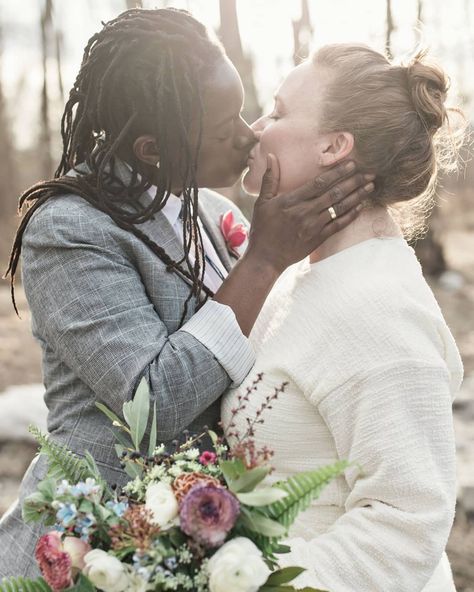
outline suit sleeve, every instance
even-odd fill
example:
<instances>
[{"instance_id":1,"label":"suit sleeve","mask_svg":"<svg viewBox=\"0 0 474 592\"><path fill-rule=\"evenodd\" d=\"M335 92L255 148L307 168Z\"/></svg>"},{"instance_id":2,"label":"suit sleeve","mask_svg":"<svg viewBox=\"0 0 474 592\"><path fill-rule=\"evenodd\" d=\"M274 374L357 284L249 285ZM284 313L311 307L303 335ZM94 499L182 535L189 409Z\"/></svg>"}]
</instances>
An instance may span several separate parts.
<instances>
[{"instance_id":1,"label":"suit sleeve","mask_svg":"<svg viewBox=\"0 0 474 592\"><path fill-rule=\"evenodd\" d=\"M31 309L35 330L52 347L56 354L96 395L98 399L120 416L123 403L132 397L141 378L146 376L153 398L157 401L159 435L162 440L173 439L224 392L231 382L240 383L253 365L254 354L247 339L242 333L231 308L209 300L180 330L170 335L151 302L137 270L118 242L73 204L68 212L52 207L44 208L35 213L26 230L23 243L23 283Z\"/></svg>"}]
</instances>

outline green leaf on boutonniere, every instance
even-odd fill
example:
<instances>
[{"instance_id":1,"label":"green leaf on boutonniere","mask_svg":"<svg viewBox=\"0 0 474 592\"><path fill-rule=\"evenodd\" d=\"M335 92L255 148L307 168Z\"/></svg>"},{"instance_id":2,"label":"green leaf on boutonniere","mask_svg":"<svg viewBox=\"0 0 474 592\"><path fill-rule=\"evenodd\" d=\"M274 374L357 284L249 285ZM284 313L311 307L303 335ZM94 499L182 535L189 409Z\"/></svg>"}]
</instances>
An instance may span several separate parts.
<instances>
[{"instance_id":1,"label":"green leaf on boutonniere","mask_svg":"<svg viewBox=\"0 0 474 592\"><path fill-rule=\"evenodd\" d=\"M278 502L290 494L282 489L269 487L263 487L247 493L237 493L236 496L243 505L254 506L258 507L265 506Z\"/></svg>"},{"instance_id":2,"label":"green leaf on boutonniere","mask_svg":"<svg viewBox=\"0 0 474 592\"><path fill-rule=\"evenodd\" d=\"M130 429L132 440L137 451L139 450L140 444L144 436L149 417L150 397L148 384L145 378L142 378L132 400L123 404L123 415Z\"/></svg>"},{"instance_id":3,"label":"green leaf on boutonniere","mask_svg":"<svg viewBox=\"0 0 474 592\"><path fill-rule=\"evenodd\" d=\"M42 493L37 491L29 495L24 501L22 509L22 517L25 522L36 522L40 520L45 514L45 510L48 506L48 503Z\"/></svg>"}]
</instances>

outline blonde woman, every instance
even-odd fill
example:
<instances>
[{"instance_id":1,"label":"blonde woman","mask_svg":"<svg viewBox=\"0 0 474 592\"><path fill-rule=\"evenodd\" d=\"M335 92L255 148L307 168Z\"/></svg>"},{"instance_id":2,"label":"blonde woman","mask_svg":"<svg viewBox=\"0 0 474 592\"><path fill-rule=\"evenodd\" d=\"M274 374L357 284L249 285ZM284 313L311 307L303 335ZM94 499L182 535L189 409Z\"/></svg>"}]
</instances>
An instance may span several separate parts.
<instances>
[{"instance_id":1,"label":"blonde woman","mask_svg":"<svg viewBox=\"0 0 474 592\"><path fill-rule=\"evenodd\" d=\"M363 45L333 45L322 48L308 61L294 69L279 88L273 112L253 125L260 141L251 151L250 169L245 180L248 189L256 192L268 157L280 182L279 191L287 191L309 178L312 162L318 161L321 171L350 156L363 169L377 172L375 190L355 223L327 240L306 259L286 270L269 296L249 337L257 355L254 367L242 385L224 396L222 411L224 425L231 423L237 395L244 394L258 372L265 373L257 391L251 394L245 413L251 416L269 394L284 381L290 382L257 429L256 440L274 449L275 480L340 459L354 460L362 465L362 472L354 465L328 486L290 531L291 554L281 556L283 565L304 565L307 569L297 582L332 592L449 592L455 590L445 549L454 516L456 495L452 400L461 384L463 370L457 347L399 222L391 213L394 205L412 206L411 229L423 221L415 214L429 205L438 167L439 145L447 119L445 100L448 79L440 68L428 65L420 54L407 67L393 65L382 55ZM235 416L236 428L245 431L245 414ZM337 206L328 209L332 218L339 215Z\"/></svg>"}]
</instances>

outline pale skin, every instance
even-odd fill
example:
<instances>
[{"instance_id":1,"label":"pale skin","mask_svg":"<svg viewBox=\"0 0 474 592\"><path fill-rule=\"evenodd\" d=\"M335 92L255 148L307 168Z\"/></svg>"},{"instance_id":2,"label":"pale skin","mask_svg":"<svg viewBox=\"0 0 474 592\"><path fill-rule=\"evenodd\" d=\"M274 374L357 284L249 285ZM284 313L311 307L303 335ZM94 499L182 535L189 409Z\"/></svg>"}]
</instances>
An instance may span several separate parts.
<instances>
[{"instance_id":1,"label":"pale skin","mask_svg":"<svg viewBox=\"0 0 474 592\"><path fill-rule=\"evenodd\" d=\"M279 192L291 190L308 180L315 170L321 173L338 163L354 157L354 139L351 133L343 131L323 133L321 122L321 110L325 87L329 81L330 73L317 67L308 61L292 70L275 94L275 105L272 112L256 121L252 126L259 140L258 144L251 150L249 170L244 180L244 187L251 192L258 192L259 182L268 154L272 153L278 161L280 172ZM362 241L381 236L388 237L402 236L401 229L386 208L372 206L368 203L354 222L328 238L314 249L310 255L310 262L314 263ZM367 190L373 189L373 183L368 183Z\"/></svg>"}]
</instances>

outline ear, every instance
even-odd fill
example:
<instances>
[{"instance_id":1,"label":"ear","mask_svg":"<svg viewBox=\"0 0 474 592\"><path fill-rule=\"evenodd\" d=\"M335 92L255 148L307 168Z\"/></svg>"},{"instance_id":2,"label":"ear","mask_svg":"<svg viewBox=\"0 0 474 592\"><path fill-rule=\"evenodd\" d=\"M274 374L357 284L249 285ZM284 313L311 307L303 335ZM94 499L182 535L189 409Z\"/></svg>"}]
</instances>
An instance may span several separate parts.
<instances>
[{"instance_id":1,"label":"ear","mask_svg":"<svg viewBox=\"0 0 474 592\"><path fill-rule=\"evenodd\" d=\"M354 148L354 138L352 134L348 132L332 132L334 133L327 134L321 139L320 146L318 147L320 154L320 164L323 166L331 166L348 157Z\"/></svg>"},{"instance_id":2,"label":"ear","mask_svg":"<svg viewBox=\"0 0 474 592\"><path fill-rule=\"evenodd\" d=\"M138 137L134 142L133 147L133 151L138 160L151 165L156 166L160 158L157 148L155 138L150 135L144 135Z\"/></svg>"}]
</instances>

